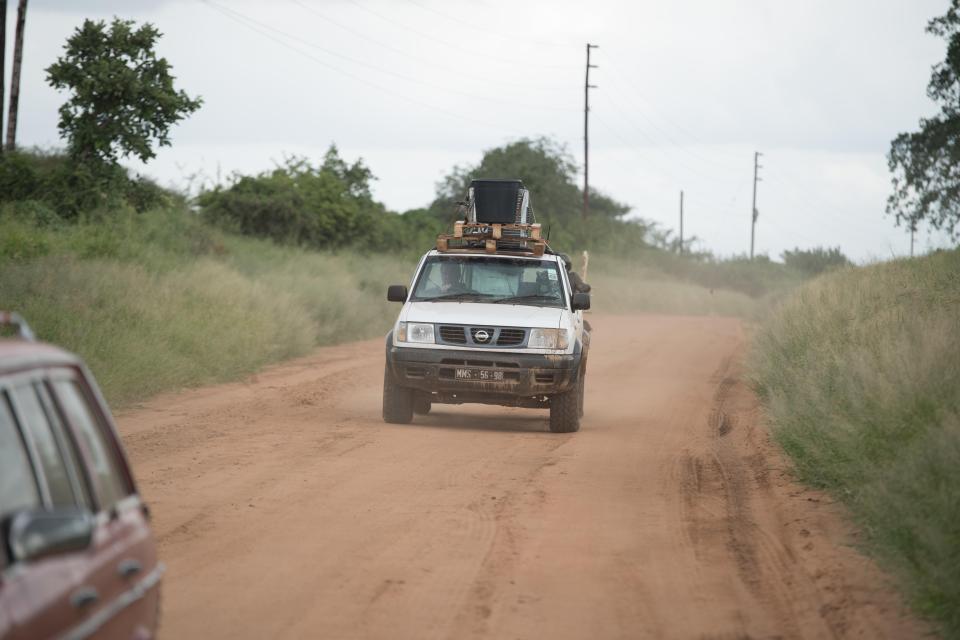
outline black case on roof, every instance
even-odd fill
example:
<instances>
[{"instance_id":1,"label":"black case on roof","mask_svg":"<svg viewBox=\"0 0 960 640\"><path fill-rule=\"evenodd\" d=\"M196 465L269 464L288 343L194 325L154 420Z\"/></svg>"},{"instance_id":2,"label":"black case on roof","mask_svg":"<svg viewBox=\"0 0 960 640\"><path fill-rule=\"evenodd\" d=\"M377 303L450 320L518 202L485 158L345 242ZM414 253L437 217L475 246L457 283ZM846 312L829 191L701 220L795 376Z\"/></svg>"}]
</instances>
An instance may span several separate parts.
<instances>
[{"instance_id":1,"label":"black case on roof","mask_svg":"<svg viewBox=\"0 0 960 640\"><path fill-rule=\"evenodd\" d=\"M518 222L524 189L522 181L516 180L473 180L471 184L476 215L476 222L490 224L513 224Z\"/></svg>"}]
</instances>

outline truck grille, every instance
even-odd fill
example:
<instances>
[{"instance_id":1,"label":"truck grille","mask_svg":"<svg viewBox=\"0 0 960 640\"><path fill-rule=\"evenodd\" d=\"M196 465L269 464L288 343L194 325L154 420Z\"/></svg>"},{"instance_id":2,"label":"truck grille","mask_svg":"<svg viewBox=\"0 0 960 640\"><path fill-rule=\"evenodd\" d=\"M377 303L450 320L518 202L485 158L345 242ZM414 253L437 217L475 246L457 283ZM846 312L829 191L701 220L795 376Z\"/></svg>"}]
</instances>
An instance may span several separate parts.
<instances>
[{"instance_id":1,"label":"truck grille","mask_svg":"<svg viewBox=\"0 0 960 640\"><path fill-rule=\"evenodd\" d=\"M497 344L501 346L513 346L523 344L526 333L524 329L508 328L501 328L497 340Z\"/></svg>"},{"instance_id":2,"label":"truck grille","mask_svg":"<svg viewBox=\"0 0 960 640\"><path fill-rule=\"evenodd\" d=\"M439 331L442 342L457 344L466 344L466 337L464 327L460 326L441 325Z\"/></svg>"},{"instance_id":3,"label":"truck grille","mask_svg":"<svg viewBox=\"0 0 960 640\"><path fill-rule=\"evenodd\" d=\"M521 348L525 347L529 329L513 327L467 326L459 325L439 325L438 329L439 337L438 342L442 344L459 345L467 345L475 347L504 347Z\"/></svg>"}]
</instances>

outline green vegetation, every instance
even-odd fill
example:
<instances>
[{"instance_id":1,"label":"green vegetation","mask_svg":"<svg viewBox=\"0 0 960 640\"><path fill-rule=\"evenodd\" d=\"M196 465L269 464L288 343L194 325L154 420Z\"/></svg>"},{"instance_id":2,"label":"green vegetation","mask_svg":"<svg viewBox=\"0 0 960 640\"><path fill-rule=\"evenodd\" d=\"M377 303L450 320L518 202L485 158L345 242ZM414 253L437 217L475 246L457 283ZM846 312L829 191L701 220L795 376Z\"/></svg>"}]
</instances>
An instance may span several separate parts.
<instances>
[{"instance_id":1,"label":"green vegetation","mask_svg":"<svg viewBox=\"0 0 960 640\"><path fill-rule=\"evenodd\" d=\"M237 378L270 362L302 354L315 346L385 334L396 310L384 300L385 285L407 281L420 254L430 246L443 225L429 209L393 214L370 196L371 173L361 162L346 163L332 147L318 167L297 158L264 175L237 177L232 185L201 193L198 212L181 196L115 169L116 178L105 182L63 154L19 151L0 160L0 305L23 312L41 337L80 353L97 373L111 401L126 404L166 389ZM612 215L571 244L587 241L593 256L589 277L595 288L595 307L604 312L648 311L758 316L766 298L796 285L802 276L798 271L767 260L715 260L706 255L680 256L647 243L645 222L624 222ZM555 161L541 155L542 148L533 154L532 174ZM72 186L89 178L98 188L73 190Z\"/></svg>"},{"instance_id":2,"label":"green vegetation","mask_svg":"<svg viewBox=\"0 0 960 640\"><path fill-rule=\"evenodd\" d=\"M413 265L398 257L324 254L274 246L271 242L223 234L180 207L144 213L115 212L109 224L97 222L40 226L11 215L9 206L0 212L0 298L3 307L21 311L42 339L66 346L88 360L111 401L120 404L138 400L167 389L232 379L254 371L268 363L304 354L315 346L383 335L394 318L383 293L388 283L406 278Z\"/></svg>"},{"instance_id":3,"label":"green vegetation","mask_svg":"<svg viewBox=\"0 0 960 640\"><path fill-rule=\"evenodd\" d=\"M893 177L893 192L887 202L887 212L894 215L898 225L902 222L915 230L919 223L926 221L935 229L944 229L955 237L960 237L960 174L955 170L960 162L960 52L960 0L952 0L947 13L928 22L927 32L947 40L947 52L943 61L933 66L927 89L927 96L939 103L940 113L920 120L920 131L899 134L892 142L888 156L888 164Z\"/></svg>"},{"instance_id":4,"label":"green vegetation","mask_svg":"<svg viewBox=\"0 0 960 640\"><path fill-rule=\"evenodd\" d=\"M169 146L169 130L173 125L198 109L203 102L175 89L169 63L163 58L157 58L154 49L161 35L155 27L148 23L135 30L133 21L114 18L109 27L102 21L87 20L68 38L63 56L46 69L48 83L56 89L70 91L71 97L59 109L59 127L61 134L68 142L69 155L75 162L95 171L116 166L119 158L133 155L145 162L154 157L153 145Z\"/></svg>"},{"instance_id":5,"label":"green vegetation","mask_svg":"<svg viewBox=\"0 0 960 640\"><path fill-rule=\"evenodd\" d=\"M217 187L200 195L198 202L206 219L224 229L245 235L271 239L282 244L319 249L342 248L358 245L368 250L409 251L411 247L423 247L432 243L444 226L423 211L413 211L401 216L390 212L372 197L370 187L373 175L360 159L350 165L341 159L335 146L330 146L321 165L315 166L304 158L288 158L284 165L255 176L237 176L229 187Z\"/></svg>"},{"instance_id":6,"label":"green vegetation","mask_svg":"<svg viewBox=\"0 0 960 640\"><path fill-rule=\"evenodd\" d=\"M806 285L779 309L755 342L751 372L769 413L776 439L791 456L801 480L826 489L847 505L866 534L865 546L900 579L916 610L940 622L947 636L960 637L960 451L960 249L920 258L834 272Z\"/></svg>"}]
</instances>

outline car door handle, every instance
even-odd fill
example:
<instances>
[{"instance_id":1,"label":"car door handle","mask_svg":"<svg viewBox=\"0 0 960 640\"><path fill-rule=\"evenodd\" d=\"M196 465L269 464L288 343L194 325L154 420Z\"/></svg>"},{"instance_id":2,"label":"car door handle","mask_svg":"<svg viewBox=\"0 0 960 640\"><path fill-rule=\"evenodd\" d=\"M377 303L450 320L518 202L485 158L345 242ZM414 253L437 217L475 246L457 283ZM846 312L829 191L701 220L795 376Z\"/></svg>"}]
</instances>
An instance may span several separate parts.
<instances>
[{"instance_id":1,"label":"car door handle","mask_svg":"<svg viewBox=\"0 0 960 640\"><path fill-rule=\"evenodd\" d=\"M71 596L71 603L78 608L84 608L96 603L99 599L99 595L96 589L89 587L83 587L74 592Z\"/></svg>"},{"instance_id":2,"label":"car door handle","mask_svg":"<svg viewBox=\"0 0 960 640\"><path fill-rule=\"evenodd\" d=\"M137 574L142 570L142 565L137 559L127 559L120 562L117 568L117 571L120 576L124 578L128 578Z\"/></svg>"}]
</instances>

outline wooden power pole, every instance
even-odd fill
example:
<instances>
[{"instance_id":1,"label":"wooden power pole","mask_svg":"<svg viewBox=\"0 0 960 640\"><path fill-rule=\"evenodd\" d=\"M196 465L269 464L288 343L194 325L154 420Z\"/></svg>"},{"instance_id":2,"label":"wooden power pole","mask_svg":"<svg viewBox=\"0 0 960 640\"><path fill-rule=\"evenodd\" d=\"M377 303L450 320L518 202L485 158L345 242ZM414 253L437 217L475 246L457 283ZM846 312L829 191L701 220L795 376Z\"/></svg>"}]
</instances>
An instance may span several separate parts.
<instances>
[{"instance_id":1,"label":"wooden power pole","mask_svg":"<svg viewBox=\"0 0 960 640\"><path fill-rule=\"evenodd\" d=\"M583 207L582 217L585 221L589 214L589 144L588 127L589 105L589 90L597 86L591 85L589 79L591 68L598 68L590 63L591 49L598 48L598 45L588 44L586 46L586 67L584 91L585 102L584 103L584 174Z\"/></svg>"},{"instance_id":2,"label":"wooden power pole","mask_svg":"<svg viewBox=\"0 0 960 640\"><path fill-rule=\"evenodd\" d=\"M7 125L6 148L10 151L14 150L16 145L16 131L23 47L24 30L27 5L27 0L19 0L15 35L11 81L9 112Z\"/></svg>"},{"instance_id":3,"label":"wooden power pole","mask_svg":"<svg viewBox=\"0 0 960 640\"><path fill-rule=\"evenodd\" d=\"M679 237L679 253L682 255L684 251L684 193L682 189L680 192L680 214Z\"/></svg>"},{"instance_id":4,"label":"wooden power pole","mask_svg":"<svg viewBox=\"0 0 960 640\"><path fill-rule=\"evenodd\" d=\"M3 131L5 99L5 83L6 85L5 70L6 24L6 0L0 0L0 132ZM2 155L3 149L2 143L0 146L0 155Z\"/></svg>"},{"instance_id":5,"label":"wooden power pole","mask_svg":"<svg viewBox=\"0 0 960 640\"><path fill-rule=\"evenodd\" d=\"M756 205L757 182L762 180L758 176L758 171L761 167L758 162L759 158L762 154L759 152L755 152L754 165L753 185L752 208L751 236L750 245L750 260L752 261L754 257L755 233L755 228L758 216L758 211Z\"/></svg>"}]
</instances>

